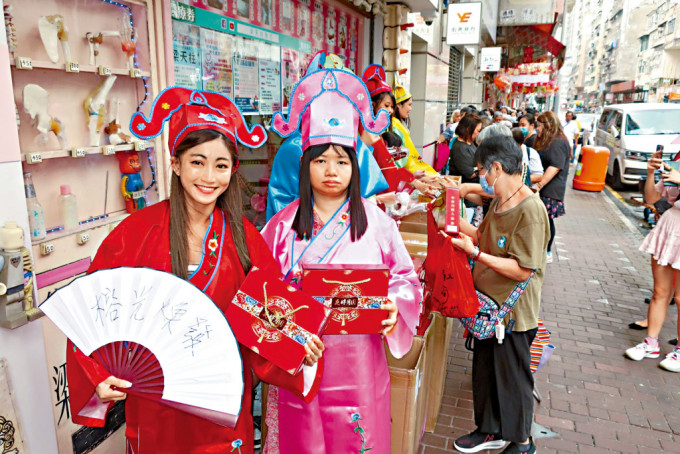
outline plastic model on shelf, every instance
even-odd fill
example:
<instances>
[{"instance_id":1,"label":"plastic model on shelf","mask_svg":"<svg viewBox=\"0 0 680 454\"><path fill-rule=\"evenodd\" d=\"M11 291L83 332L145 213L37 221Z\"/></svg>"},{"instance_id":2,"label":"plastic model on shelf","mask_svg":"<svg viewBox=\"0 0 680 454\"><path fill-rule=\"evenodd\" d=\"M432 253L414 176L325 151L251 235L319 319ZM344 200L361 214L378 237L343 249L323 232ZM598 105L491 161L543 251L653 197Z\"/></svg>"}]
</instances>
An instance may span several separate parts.
<instances>
[{"instance_id":1,"label":"plastic model on shelf","mask_svg":"<svg viewBox=\"0 0 680 454\"><path fill-rule=\"evenodd\" d=\"M64 55L65 63L72 62L68 37L68 30L65 24L63 16L58 15L41 16L38 21L38 28L40 36L48 56L53 63L57 63L59 59L58 44L61 43L62 50Z\"/></svg>"},{"instance_id":2,"label":"plastic model on shelf","mask_svg":"<svg viewBox=\"0 0 680 454\"><path fill-rule=\"evenodd\" d=\"M36 84L27 84L23 90L23 102L25 112L36 122L36 127L40 133L39 141L44 144L48 142L48 133L53 132L57 137L62 148L67 150L68 142L65 133L63 123L58 119L49 115L49 93L43 88Z\"/></svg>"},{"instance_id":3,"label":"plastic model on shelf","mask_svg":"<svg viewBox=\"0 0 680 454\"><path fill-rule=\"evenodd\" d=\"M141 165L137 151L125 151L116 153L119 162L120 170L122 174L121 183L121 191L125 201L127 213L133 213L146 207L145 191L144 184L141 177Z\"/></svg>"},{"instance_id":4,"label":"plastic model on shelf","mask_svg":"<svg viewBox=\"0 0 680 454\"><path fill-rule=\"evenodd\" d=\"M117 76L108 76L97 88L88 95L84 102L84 106L85 110L88 115L89 146L100 146L100 136L106 117L106 98L116 80Z\"/></svg>"}]
</instances>

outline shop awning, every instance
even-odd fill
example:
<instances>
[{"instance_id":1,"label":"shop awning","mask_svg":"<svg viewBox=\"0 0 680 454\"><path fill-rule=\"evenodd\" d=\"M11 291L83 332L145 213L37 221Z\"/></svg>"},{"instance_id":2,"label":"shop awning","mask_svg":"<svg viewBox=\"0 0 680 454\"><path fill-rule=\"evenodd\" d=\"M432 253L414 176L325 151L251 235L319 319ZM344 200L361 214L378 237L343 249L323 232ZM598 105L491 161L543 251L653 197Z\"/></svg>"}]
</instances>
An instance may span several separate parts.
<instances>
[{"instance_id":1,"label":"shop awning","mask_svg":"<svg viewBox=\"0 0 680 454\"><path fill-rule=\"evenodd\" d=\"M529 26L522 26L508 27L507 44L513 47L521 47L530 46L535 49L539 49L554 56L557 60L557 68L559 69L563 65L565 56L565 46L550 34L543 30L544 25L531 25ZM534 55L540 54L539 52L535 52Z\"/></svg>"}]
</instances>

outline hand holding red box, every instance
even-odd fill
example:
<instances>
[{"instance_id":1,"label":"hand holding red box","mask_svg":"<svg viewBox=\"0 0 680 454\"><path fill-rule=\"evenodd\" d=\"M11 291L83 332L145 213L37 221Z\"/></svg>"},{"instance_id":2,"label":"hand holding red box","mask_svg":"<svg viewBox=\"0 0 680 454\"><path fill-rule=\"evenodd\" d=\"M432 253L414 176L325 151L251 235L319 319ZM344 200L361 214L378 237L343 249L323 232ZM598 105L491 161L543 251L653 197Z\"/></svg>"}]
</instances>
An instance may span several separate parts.
<instances>
[{"instance_id":1,"label":"hand holding red box","mask_svg":"<svg viewBox=\"0 0 680 454\"><path fill-rule=\"evenodd\" d=\"M329 320L330 309L311 297L276 278L272 279L270 274L253 266L225 313L238 341L242 344L287 372L293 375L300 371L306 354L304 345L311 341L313 333L320 336Z\"/></svg>"},{"instance_id":2,"label":"hand holding red box","mask_svg":"<svg viewBox=\"0 0 680 454\"><path fill-rule=\"evenodd\" d=\"M332 309L329 323L324 334L374 334L381 333L384 328L381 322L388 318L389 313L379 306L388 300L387 296L389 279L389 268L384 265L342 265L320 264L303 264L302 269L303 276L302 281L303 291Z\"/></svg>"},{"instance_id":3,"label":"hand holding red box","mask_svg":"<svg viewBox=\"0 0 680 454\"><path fill-rule=\"evenodd\" d=\"M452 187L446 189L446 204L445 227L445 232L449 234L460 234L460 192L458 188L450 188Z\"/></svg>"}]
</instances>

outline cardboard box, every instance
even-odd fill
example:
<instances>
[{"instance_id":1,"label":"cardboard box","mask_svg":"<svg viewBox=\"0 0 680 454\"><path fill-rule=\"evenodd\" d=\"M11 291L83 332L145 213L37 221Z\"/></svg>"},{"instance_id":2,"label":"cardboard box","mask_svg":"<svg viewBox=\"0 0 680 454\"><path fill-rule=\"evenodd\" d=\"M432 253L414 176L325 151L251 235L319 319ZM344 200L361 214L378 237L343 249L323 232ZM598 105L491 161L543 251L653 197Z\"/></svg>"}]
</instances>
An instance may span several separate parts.
<instances>
[{"instance_id":1,"label":"cardboard box","mask_svg":"<svg viewBox=\"0 0 680 454\"><path fill-rule=\"evenodd\" d=\"M427 235L427 224L407 222L401 222L399 228L400 232L407 232L416 233L420 234Z\"/></svg>"},{"instance_id":2,"label":"cardboard box","mask_svg":"<svg viewBox=\"0 0 680 454\"><path fill-rule=\"evenodd\" d=\"M330 309L304 293L261 270L253 267L225 312L227 318L239 343L252 350L287 372L293 375L300 371L306 353L304 347L313 334L321 335L329 320Z\"/></svg>"},{"instance_id":3,"label":"cardboard box","mask_svg":"<svg viewBox=\"0 0 680 454\"><path fill-rule=\"evenodd\" d=\"M387 311L380 309L380 305L388 300L389 270L385 265L329 264L302 264L302 288L304 292L332 309L329 322L324 334L373 334L380 333L384 328L381 323L388 317Z\"/></svg>"},{"instance_id":4,"label":"cardboard box","mask_svg":"<svg viewBox=\"0 0 680 454\"><path fill-rule=\"evenodd\" d=\"M410 351L402 359L395 359L386 348L391 384L391 454L417 454L424 427L427 405L424 377L427 360L423 338L415 337Z\"/></svg>"},{"instance_id":5,"label":"cardboard box","mask_svg":"<svg viewBox=\"0 0 680 454\"><path fill-rule=\"evenodd\" d=\"M408 215L401 218L401 222L414 223L427 224L427 212L423 211L419 211Z\"/></svg>"},{"instance_id":6,"label":"cardboard box","mask_svg":"<svg viewBox=\"0 0 680 454\"><path fill-rule=\"evenodd\" d=\"M424 259L427 255L427 235L423 234L407 232L402 231L400 233L406 247L408 251L412 258L420 257Z\"/></svg>"},{"instance_id":7,"label":"cardboard box","mask_svg":"<svg viewBox=\"0 0 680 454\"><path fill-rule=\"evenodd\" d=\"M448 357L450 341L452 335L454 319L452 318L443 317L440 313L434 312L431 315L432 321L425 333L424 338L426 353L428 359L426 372L427 408L425 431L430 433L434 432L441 406L447 370Z\"/></svg>"}]
</instances>

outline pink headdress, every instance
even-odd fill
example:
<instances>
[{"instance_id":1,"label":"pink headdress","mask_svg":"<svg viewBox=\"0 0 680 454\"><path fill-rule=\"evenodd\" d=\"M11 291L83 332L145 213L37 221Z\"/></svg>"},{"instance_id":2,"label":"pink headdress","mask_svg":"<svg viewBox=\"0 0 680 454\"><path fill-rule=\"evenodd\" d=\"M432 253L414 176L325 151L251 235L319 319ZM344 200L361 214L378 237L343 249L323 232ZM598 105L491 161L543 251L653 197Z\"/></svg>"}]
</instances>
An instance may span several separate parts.
<instances>
[{"instance_id":1,"label":"pink headdress","mask_svg":"<svg viewBox=\"0 0 680 454\"><path fill-rule=\"evenodd\" d=\"M360 121L366 131L376 134L382 133L388 126L390 121L388 112L382 108L374 117L369 91L362 80L348 71L335 69L318 69L311 66L307 74L296 86L291 97L290 113L287 122L280 111L275 114L271 128L284 138L290 135L300 127L302 136L302 150L314 145L331 143L355 148Z\"/></svg>"},{"instance_id":2,"label":"pink headdress","mask_svg":"<svg viewBox=\"0 0 680 454\"><path fill-rule=\"evenodd\" d=\"M381 65L375 64L370 64L365 70L362 77L363 82L365 83L369 91L371 97L375 96L379 94L392 91L391 87L386 81L386 74L384 69Z\"/></svg>"},{"instance_id":3,"label":"pink headdress","mask_svg":"<svg viewBox=\"0 0 680 454\"><path fill-rule=\"evenodd\" d=\"M240 142L249 147L256 148L261 146L267 139L267 133L261 125L256 125L249 129L242 114L236 105L228 97L216 92L194 90L182 87L173 86L165 89L157 97L152 106L149 120L140 112L133 114L130 125L130 130L136 137L147 140L160 135L163 130L165 122L169 120L169 147L171 155L174 155L175 149L188 133L196 130L209 129L214 129L224 134L235 143Z\"/></svg>"}]
</instances>

